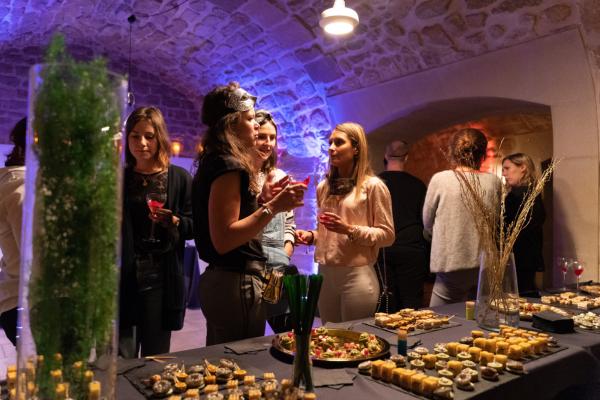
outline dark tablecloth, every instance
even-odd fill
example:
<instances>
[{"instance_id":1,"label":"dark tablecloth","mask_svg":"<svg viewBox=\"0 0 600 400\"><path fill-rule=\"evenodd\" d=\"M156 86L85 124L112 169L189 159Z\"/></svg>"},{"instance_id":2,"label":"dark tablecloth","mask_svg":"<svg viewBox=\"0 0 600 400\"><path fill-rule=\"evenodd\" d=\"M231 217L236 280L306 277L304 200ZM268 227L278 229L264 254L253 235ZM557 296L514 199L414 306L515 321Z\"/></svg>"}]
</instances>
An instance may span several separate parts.
<instances>
[{"instance_id":1,"label":"dark tablecloth","mask_svg":"<svg viewBox=\"0 0 600 400\"><path fill-rule=\"evenodd\" d=\"M507 379L501 384L491 386L490 390L470 392L457 391L457 399L552 399L569 387L600 381L600 335L592 333L574 333L566 335L556 335L560 344L567 345L566 349L526 364L527 374L516 379ZM352 386L345 386L339 389L325 388L316 388L318 399L342 399L346 400L363 399L414 399L414 397L365 378L359 375L354 381ZM464 303L444 306L435 308L440 313L455 315L456 321L462 325L446 329L409 337L409 345L418 339L422 340L423 345L431 349L436 342L454 341L469 335L471 330L478 328L475 322L464 320ZM270 351L264 351L249 355L234 355L242 368L251 366L254 371L274 372L278 378L289 377L292 372L292 364L275 358ZM190 362L198 362L205 358L214 359L231 356L222 344L171 354L186 361L186 366ZM144 398L123 375L119 375L117 392L120 399L140 399ZM354 321L351 330L370 332L379 335L394 344L396 340L395 334ZM271 337L263 337L265 346L271 342ZM522 327L529 328L531 323L523 323ZM315 367L314 373L319 374L319 368ZM391 351L396 352L393 345Z\"/></svg>"}]
</instances>

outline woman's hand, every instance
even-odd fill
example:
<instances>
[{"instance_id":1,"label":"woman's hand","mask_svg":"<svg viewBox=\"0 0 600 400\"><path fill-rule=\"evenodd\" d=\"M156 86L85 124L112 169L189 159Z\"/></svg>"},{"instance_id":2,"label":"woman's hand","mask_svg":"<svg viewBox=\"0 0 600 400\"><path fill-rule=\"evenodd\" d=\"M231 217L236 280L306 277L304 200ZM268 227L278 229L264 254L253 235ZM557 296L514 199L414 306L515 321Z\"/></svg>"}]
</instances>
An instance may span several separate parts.
<instances>
[{"instance_id":1,"label":"woman's hand","mask_svg":"<svg viewBox=\"0 0 600 400\"><path fill-rule=\"evenodd\" d=\"M174 226L178 226L179 222L179 217L173 215L172 211L168 209L160 208L162 209L158 209L153 213L151 212L148 217L155 222L166 228L170 228Z\"/></svg>"},{"instance_id":2,"label":"woman's hand","mask_svg":"<svg viewBox=\"0 0 600 400\"><path fill-rule=\"evenodd\" d=\"M326 212L321 215L319 219L319 223L324 226L328 230L337 233L348 235L352 231L352 226L345 223L340 216L334 213L330 212Z\"/></svg>"},{"instance_id":3,"label":"woman's hand","mask_svg":"<svg viewBox=\"0 0 600 400\"><path fill-rule=\"evenodd\" d=\"M289 176L287 175L277 181L274 180L275 176L275 171L271 171L267 176L263 185L261 193L259 197L262 203L268 202L272 199L284 189L289 184L290 180Z\"/></svg>"},{"instance_id":4,"label":"woman's hand","mask_svg":"<svg viewBox=\"0 0 600 400\"><path fill-rule=\"evenodd\" d=\"M315 237L315 231L307 230L301 230L297 229L295 232L296 241L296 245L302 244L305 245L311 245L314 243Z\"/></svg>"},{"instance_id":5,"label":"woman's hand","mask_svg":"<svg viewBox=\"0 0 600 400\"><path fill-rule=\"evenodd\" d=\"M293 209L304 205L303 199L305 191L307 190L307 186L302 183L298 183L292 185L288 183L272 200L267 203L272 207L273 214L276 214L280 212L289 211Z\"/></svg>"}]
</instances>

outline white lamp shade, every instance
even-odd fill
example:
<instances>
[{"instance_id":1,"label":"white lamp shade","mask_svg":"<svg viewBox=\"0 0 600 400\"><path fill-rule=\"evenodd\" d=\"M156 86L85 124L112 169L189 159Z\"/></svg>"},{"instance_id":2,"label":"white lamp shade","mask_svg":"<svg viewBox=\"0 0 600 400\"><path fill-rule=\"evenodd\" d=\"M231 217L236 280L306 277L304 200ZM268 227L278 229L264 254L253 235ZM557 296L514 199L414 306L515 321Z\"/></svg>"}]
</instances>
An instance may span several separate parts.
<instances>
[{"instance_id":1,"label":"white lamp shade","mask_svg":"<svg viewBox=\"0 0 600 400\"><path fill-rule=\"evenodd\" d=\"M352 32L359 22L358 14L352 9L345 6L344 0L336 0L333 7L325 10L321 13L320 26L328 33L334 35L343 35Z\"/></svg>"}]
</instances>

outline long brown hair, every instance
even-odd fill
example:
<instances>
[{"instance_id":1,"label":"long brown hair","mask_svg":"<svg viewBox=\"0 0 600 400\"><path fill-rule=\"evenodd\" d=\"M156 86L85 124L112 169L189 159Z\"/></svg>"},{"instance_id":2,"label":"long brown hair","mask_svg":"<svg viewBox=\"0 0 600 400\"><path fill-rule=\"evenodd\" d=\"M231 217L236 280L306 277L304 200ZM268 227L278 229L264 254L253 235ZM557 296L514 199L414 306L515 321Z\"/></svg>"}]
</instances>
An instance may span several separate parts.
<instances>
[{"instance_id":1,"label":"long brown hair","mask_svg":"<svg viewBox=\"0 0 600 400\"><path fill-rule=\"evenodd\" d=\"M199 147L198 155L196 164L198 165L201 158L208 154L217 153L229 155L238 161L249 176L250 190L256 193L260 192L259 191L254 164L251 155L247 147L235 132L235 126L241 121L242 113L227 107L228 100L234 91L240 87L237 82L230 82L228 85L218 86L206 95L203 102L202 111L202 121L208 128Z\"/></svg>"},{"instance_id":2,"label":"long brown hair","mask_svg":"<svg viewBox=\"0 0 600 400\"><path fill-rule=\"evenodd\" d=\"M449 150L449 154L453 167L467 167L478 171L486 154L487 144L487 139L484 133L479 130L471 128L464 128L455 133L451 140Z\"/></svg>"},{"instance_id":3,"label":"long brown hair","mask_svg":"<svg viewBox=\"0 0 600 400\"><path fill-rule=\"evenodd\" d=\"M357 150L357 154L355 155L353 169L351 178L355 183L355 197L360 193L360 189L365 181L373 175L369 158L368 146L364 129L360 124L352 122L348 122L336 125L333 131L337 131L345 134L351 142L353 148ZM332 166L330 163L324 190L324 194L323 199L327 197L330 191L330 185L333 180L339 177L339 172L337 168Z\"/></svg>"},{"instance_id":4,"label":"long brown hair","mask_svg":"<svg viewBox=\"0 0 600 400\"><path fill-rule=\"evenodd\" d=\"M157 140L158 145L155 160L162 169L169 167L171 152L171 144L165 120L160 110L156 107L152 106L146 107L139 107L132 112L127 119L126 124L125 152L126 164L129 168L136 165L136 161L128 146L128 139L129 135L135 126L141 121L145 121L151 124L154 130Z\"/></svg>"},{"instance_id":5,"label":"long brown hair","mask_svg":"<svg viewBox=\"0 0 600 400\"><path fill-rule=\"evenodd\" d=\"M525 166L524 174L519 183L519 186L527 186L535 183L537 177L537 173L535 165L532 159L527 154L521 153L513 153L503 158L502 163L508 160L517 166Z\"/></svg>"},{"instance_id":6,"label":"long brown hair","mask_svg":"<svg viewBox=\"0 0 600 400\"><path fill-rule=\"evenodd\" d=\"M268 173L276 167L277 161L277 150L278 134L278 130L277 126L274 121L272 115L266 110L261 109L261 110L256 111L255 116L256 121L261 127L269 123L274 127L276 135L276 140L272 150L271 154L267 160L263 163L260 169L261 172Z\"/></svg>"}]
</instances>

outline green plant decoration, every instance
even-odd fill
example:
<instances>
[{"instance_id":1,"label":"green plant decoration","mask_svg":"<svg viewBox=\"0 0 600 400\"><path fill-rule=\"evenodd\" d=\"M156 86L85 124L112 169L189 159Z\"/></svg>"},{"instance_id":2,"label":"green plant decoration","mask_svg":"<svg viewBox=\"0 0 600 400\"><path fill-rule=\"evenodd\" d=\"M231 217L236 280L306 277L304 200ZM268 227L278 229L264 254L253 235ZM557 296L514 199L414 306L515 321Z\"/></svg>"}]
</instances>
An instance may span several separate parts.
<instances>
[{"instance_id":1,"label":"green plant decoration","mask_svg":"<svg viewBox=\"0 0 600 400\"><path fill-rule=\"evenodd\" d=\"M114 135L120 131L120 117L114 78L108 72L105 61L97 60L85 63L75 61L66 52L63 36L55 36L47 52L46 62L41 73L42 82L36 97L34 114L35 150L39 163L36 186L34 221L33 264L29 289L30 325L38 355L43 356L44 362L38 364L37 378L40 398L55 398L54 383L50 375L50 370L62 368L65 380L71 382L70 397L83 400L87 393L80 376L74 376L72 365L79 360L87 363L93 348L100 353L110 343L115 316L118 278L117 255L120 207L119 196L119 157Z\"/></svg>"}]
</instances>

